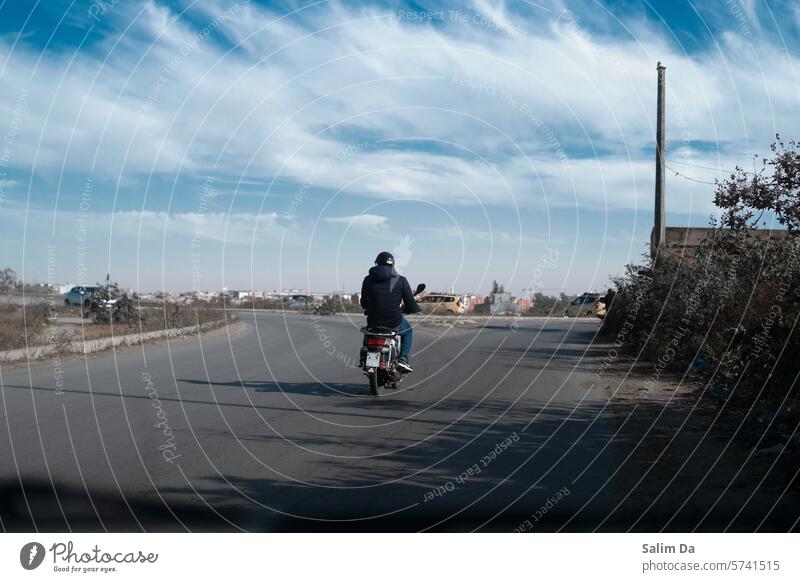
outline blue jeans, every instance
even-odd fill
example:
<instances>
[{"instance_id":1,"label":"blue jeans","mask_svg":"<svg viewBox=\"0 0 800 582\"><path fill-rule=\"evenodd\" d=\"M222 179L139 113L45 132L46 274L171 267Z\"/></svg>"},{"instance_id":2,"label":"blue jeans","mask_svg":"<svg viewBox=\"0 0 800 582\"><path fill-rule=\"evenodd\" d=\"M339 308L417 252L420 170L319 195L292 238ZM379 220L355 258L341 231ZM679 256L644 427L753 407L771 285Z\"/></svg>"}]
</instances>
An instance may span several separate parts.
<instances>
[{"instance_id":1,"label":"blue jeans","mask_svg":"<svg viewBox=\"0 0 800 582\"><path fill-rule=\"evenodd\" d=\"M404 360L408 361L413 339L413 330L411 326L404 317L401 323L393 329L402 336L401 343L401 347L399 357ZM367 336L365 335L363 339L363 345L366 349L367 341Z\"/></svg>"},{"instance_id":2,"label":"blue jeans","mask_svg":"<svg viewBox=\"0 0 800 582\"><path fill-rule=\"evenodd\" d=\"M411 326L405 318L403 318L401 324L396 327L395 330L402 335L400 354L399 355L400 359L408 361L413 339L413 330Z\"/></svg>"}]
</instances>

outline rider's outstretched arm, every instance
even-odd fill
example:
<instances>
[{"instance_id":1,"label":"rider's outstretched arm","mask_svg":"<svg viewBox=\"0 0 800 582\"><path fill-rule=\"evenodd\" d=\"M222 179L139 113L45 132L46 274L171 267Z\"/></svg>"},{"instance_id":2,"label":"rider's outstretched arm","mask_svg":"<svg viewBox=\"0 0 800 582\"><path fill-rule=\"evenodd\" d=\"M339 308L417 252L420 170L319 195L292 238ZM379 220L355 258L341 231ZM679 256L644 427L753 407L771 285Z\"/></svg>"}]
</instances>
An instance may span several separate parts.
<instances>
[{"instance_id":1,"label":"rider's outstretched arm","mask_svg":"<svg viewBox=\"0 0 800 582\"><path fill-rule=\"evenodd\" d=\"M403 278L402 290L404 310L406 314L419 313L421 310L416 301L413 293L407 279Z\"/></svg>"}]
</instances>

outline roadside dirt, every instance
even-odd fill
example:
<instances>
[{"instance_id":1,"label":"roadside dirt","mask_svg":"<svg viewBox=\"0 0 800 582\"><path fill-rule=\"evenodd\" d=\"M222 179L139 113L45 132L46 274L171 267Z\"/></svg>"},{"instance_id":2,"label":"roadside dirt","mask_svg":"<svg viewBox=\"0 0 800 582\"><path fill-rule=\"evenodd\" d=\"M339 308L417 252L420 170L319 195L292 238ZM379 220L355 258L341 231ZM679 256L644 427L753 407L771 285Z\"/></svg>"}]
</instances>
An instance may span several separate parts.
<instances>
[{"instance_id":1,"label":"roadside dirt","mask_svg":"<svg viewBox=\"0 0 800 582\"><path fill-rule=\"evenodd\" d=\"M784 410L779 414L765 406L751 406L711 392L701 378L688 380L678 375L657 375L654 364L637 362L630 356L621 355L607 366L597 385L606 391L614 430L615 474L609 485L615 497L623 498L603 528L618 531L650 531L654 523L660 524L657 531L798 531L800 517L800 491L797 484L800 467L800 441L797 408ZM643 523L650 523L650 530L644 528Z\"/></svg>"}]
</instances>

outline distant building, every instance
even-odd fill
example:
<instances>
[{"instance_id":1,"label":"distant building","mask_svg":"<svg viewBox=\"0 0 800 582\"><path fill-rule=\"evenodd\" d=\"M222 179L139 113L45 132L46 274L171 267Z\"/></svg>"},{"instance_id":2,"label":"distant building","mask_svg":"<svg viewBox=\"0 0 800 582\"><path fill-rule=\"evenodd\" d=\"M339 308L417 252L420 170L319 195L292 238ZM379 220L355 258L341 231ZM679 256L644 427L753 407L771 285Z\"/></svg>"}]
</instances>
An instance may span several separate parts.
<instances>
[{"instance_id":1,"label":"distant building","mask_svg":"<svg viewBox=\"0 0 800 582\"><path fill-rule=\"evenodd\" d=\"M475 295L467 295L464 302L465 306L465 313L471 313L475 310L476 306L483 304L485 299L483 296Z\"/></svg>"},{"instance_id":2,"label":"distant building","mask_svg":"<svg viewBox=\"0 0 800 582\"><path fill-rule=\"evenodd\" d=\"M662 242L662 251L672 255L680 256L685 253L689 254L706 240L714 237L716 228L706 227L670 227L664 226L664 238ZM774 240L778 241L787 239L789 235L788 231L783 229L756 229L747 234L755 239L764 240ZM654 256L657 250L655 236L657 225L651 232L651 248Z\"/></svg>"},{"instance_id":3,"label":"distant building","mask_svg":"<svg viewBox=\"0 0 800 582\"><path fill-rule=\"evenodd\" d=\"M515 314L523 311L522 306L518 304L510 292L502 291L498 291L490 294L482 304L475 305L473 312L477 315L492 315Z\"/></svg>"},{"instance_id":4,"label":"distant building","mask_svg":"<svg viewBox=\"0 0 800 582\"><path fill-rule=\"evenodd\" d=\"M529 299L517 299L515 303L521 307L523 312L529 310L533 305L533 301Z\"/></svg>"}]
</instances>

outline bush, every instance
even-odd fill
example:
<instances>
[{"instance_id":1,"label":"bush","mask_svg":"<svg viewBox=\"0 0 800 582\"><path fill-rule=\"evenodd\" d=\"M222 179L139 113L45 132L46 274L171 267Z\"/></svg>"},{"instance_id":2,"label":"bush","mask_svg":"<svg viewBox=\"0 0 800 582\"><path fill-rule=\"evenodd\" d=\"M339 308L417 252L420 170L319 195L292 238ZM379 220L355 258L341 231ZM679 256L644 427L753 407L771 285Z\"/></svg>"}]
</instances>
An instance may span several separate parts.
<instances>
[{"instance_id":1,"label":"bush","mask_svg":"<svg viewBox=\"0 0 800 582\"><path fill-rule=\"evenodd\" d=\"M120 290L118 283L108 281L102 285L98 284L99 290L91 297L90 311L95 313L95 323L108 323L123 324L131 326L141 326L144 320L142 313L129 297Z\"/></svg>"},{"instance_id":2,"label":"bush","mask_svg":"<svg viewBox=\"0 0 800 582\"><path fill-rule=\"evenodd\" d=\"M7 350L23 348L27 345L31 346L38 345L45 332L48 313L48 306L43 304L33 304L28 306L14 305L0 305L0 350Z\"/></svg>"},{"instance_id":3,"label":"bush","mask_svg":"<svg viewBox=\"0 0 800 582\"><path fill-rule=\"evenodd\" d=\"M278 299L260 298L248 297L242 301L241 306L242 308L257 309L274 309L279 310L283 308L283 303Z\"/></svg>"},{"instance_id":4,"label":"bush","mask_svg":"<svg viewBox=\"0 0 800 582\"><path fill-rule=\"evenodd\" d=\"M562 292L558 297L546 295L540 292L536 292L533 297L533 306L525 312L524 315L531 316L543 316L558 317L562 315L566 307L575 298Z\"/></svg>"},{"instance_id":5,"label":"bush","mask_svg":"<svg viewBox=\"0 0 800 582\"><path fill-rule=\"evenodd\" d=\"M322 315L326 315L340 313L362 313L363 309L359 305L358 301L348 300L344 300L339 294L334 294L325 297L319 307L319 313Z\"/></svg>"},{"instance_id":6,"label":"bush","mask_svg":"<svg viewBox=\"0 0 800 582\"><path fill-rule=\"evenodd\" d=\"M626 267L624 275L615 280L616 296L602 327L614 337L617 345L635 348L644 358L655 362L656 376L665 370L696 371L704 370L713 388L749 402L756 398L781 401L796 395L793 386L800 369L796 354L800 348L800 335L795 330L800 307L800 216L800 160L791 143L788 149L780 143L772 146L776 157L765 164L765 170L752 176L741 170L717 186L716 204L724 211L720 223L711 222L707 237L701 245L680 255L661 251L654 261ZM772 212L787 229L786 236L769 236L757 228L764 211Z\"/></svg>"}]
</instances>

